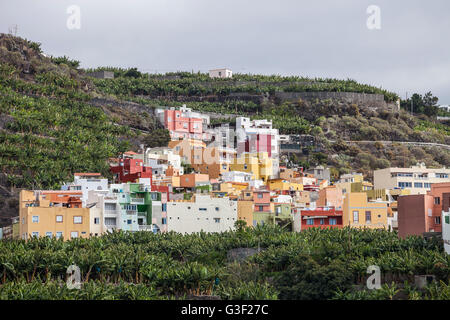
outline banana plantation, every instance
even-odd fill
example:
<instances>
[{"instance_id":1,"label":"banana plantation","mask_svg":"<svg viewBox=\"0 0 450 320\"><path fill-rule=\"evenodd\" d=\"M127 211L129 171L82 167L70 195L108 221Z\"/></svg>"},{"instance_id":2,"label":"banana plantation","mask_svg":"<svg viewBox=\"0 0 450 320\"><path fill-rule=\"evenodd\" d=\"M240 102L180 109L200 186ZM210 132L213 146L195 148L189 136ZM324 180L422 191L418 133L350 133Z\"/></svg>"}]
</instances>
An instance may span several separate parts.
<instances>
[{"instance_id":1,"label":"banana plantation","mask_svg":"<svg viewBox=\"0 0 450 320\"><path fill-rule=\"evenodd\" d=\"M117 232L94 238L65 241L47 238L41 238L29 240L4 240L0 242L0 299L190 299L201 296L215 296L224 299L244 300L261 299L352 299L412 299L449 299L450 256L444 253L441 242L415 237L400 240L396 233L381 230L333 229L311 229L298 233L287 232L276 226L265 226L254 228L239 227L237 231L212 234L201 233L186 235L174 233L156 234L145 232L128 233ZM379 266L382 276L382 288L378 290L366 290L367 268L372 265ZM66 284L67 268L74 264L80 268L81 289L70 289ZM257 253L241 261L232 260L227 255L229 250L238 248L258 248ZM414 287L414 275L435 275L435 281L423 290Z\"/></svg>"}]
</instances>

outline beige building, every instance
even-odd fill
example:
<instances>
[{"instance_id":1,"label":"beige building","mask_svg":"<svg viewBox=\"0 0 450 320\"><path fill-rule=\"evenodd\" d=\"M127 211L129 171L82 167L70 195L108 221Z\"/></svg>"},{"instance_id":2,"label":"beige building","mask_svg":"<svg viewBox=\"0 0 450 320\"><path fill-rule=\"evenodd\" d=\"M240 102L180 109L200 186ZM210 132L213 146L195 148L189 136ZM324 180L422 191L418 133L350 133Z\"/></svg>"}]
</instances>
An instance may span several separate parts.
<instances>
[{"instance_id":1,"label":"beige building","mask_svg":"<svg viewBox=\"0 0 450 320\"><path fill-rule=\"evenodd\" d=\"M81 237L87 239L90 235L90 209L79 207L71 207L65 202L59 203L54 200L59 196L63 195L59 198L66 198L69 196L67 192L62 191L57 194L42 194L45 192L21 190L19 204L19 231L22 239L28 239L34 236L39 237L47 236L50 237L63 238L67 240ZM78 192L80 197L82 192ZM75 194L70 195L75 197Z\"/></svg>"},{"instance_id":2,"label":"beige building","mask_svg":"<svg viewBox=\"0 0 450 320\"><path fill-rule=\"evenodd\" d=\"M388 229L388 207L386 203L376 202L368 202L367 195L365 192L359 192L357 193L347 193L345 196L343 206L343 225L358 228L379 228Z\"/></svg>"},{"instance_id":3,"label":"beige building","mask_svg":"<svg viewBox=\"0 0 450 320\"><path fill-rule=\"evenodd\" d=\"M374 189L392 189L397 188L410 190L412 195L417 194L425 194L431 190L431 183L437 183L450 182L450 169L445 167L437 169L428 168L422 163L410 168L389 168L377 170L374 171Z\"/></svg>"}]
</instances>

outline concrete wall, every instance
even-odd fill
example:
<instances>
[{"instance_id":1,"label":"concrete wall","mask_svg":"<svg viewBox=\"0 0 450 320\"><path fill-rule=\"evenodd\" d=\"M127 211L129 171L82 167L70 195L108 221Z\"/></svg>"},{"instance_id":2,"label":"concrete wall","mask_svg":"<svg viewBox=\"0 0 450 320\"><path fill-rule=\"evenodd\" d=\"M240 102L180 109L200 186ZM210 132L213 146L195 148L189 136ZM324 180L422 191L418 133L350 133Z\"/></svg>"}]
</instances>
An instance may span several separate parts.
<instances>
[{"instance_id":1,"label":"concrete wall","mask_svg":"<svg viewBox=\"0 0 450 320\"><path fill-rule=\"evenodd\" d=\"M203 231L208 232L222 232L230 230L234 230L234 224L237 220L237 201L232 201L227 198L212 198L208 195L195 195L195 202L185 201L187 202L167 202L167 230L187 234ZM216 222L217 217L221 220Z\"/></svg>"}]
</instances>

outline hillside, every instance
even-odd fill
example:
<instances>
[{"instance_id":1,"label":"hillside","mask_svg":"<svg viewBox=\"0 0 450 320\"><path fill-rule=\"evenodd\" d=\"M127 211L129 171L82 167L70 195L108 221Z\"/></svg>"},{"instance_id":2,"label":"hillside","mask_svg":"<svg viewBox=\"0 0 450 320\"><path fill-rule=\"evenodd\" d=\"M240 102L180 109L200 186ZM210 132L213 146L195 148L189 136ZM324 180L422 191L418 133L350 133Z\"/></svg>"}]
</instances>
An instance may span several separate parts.
<instances>
[{"instance_id":1,"label":"hillside","mask_svg":"<svg viewBox=\"0 0 450 320\"><path fill-rule=\"evenodd\" d=\"M16 188L58 188L63 181L70 180L74 172L93 171L109 176L107 160L128 149L137 150L141 144L152 147L167 144L168 133L153 116L153 108L161 106L178 106L182 103L198 111L217 113L213 123L234 121L220 114L239 115L271 119L282 134L309 134L315 136L316 146L308 148L301 153L290 155L290 160L306 167L318 164L326 164L333 167L333 176L353 170L362 171L369 178L371 170L391 166L408 166L422 160L429 166L450 165L450 150L440 147L411 145L380 142L405 141L450 144L449 126L424 115L412 116L405 111L396 109L397 95L384 89L358 83L352 80L346 80L236 74L232 80L211 80L207 74L182 72L159 75L143 74L134 69L104 68L115 72L115 79L100 80L87 77L86 71L79 68L79 62L65 57L54 58L43 55L38 43L4 34L0 34L0 191L0 217L15 215L17 210ZM0 219L0 225L8 221ZM347 141L370 141L362 143Z\"/></svg>"},{"instance_id":2,"label":"hillside","mask_svg":"<svg viewBox=\"0 0 450 320\"><path fill-rule=\"evenodd\" d=\"M155 132L162 130L156 120L149 115L145 116L117 108L110 111L108 105L95 106L89 102L96 96L94 84L76 67L78 62L63 58L49 58L41 54L39 44L6 35L0 35L0 164L1 168L0 183L0 217L17 215L16 188L31 188L36 189L59 188L62 182L72 179L75 172L99 172L109 177L108 157L114 157L130 148L135 148ZM133 128L148 131L146 135ZM9 222L4 219L0 223Z\"/></svg>"},{"instance_id":3,"label":"hillside","mask_svg":"<svg viewBox=\"0 0 450 320\"><path fill-rule=\"evenodd\" d=\"M232 79L210 79L207 74L182 72L159 75L142 74L133 69L127 70L116 68L103 67L95 70L105 70L114 71L115 79L97 79L93 81L98 90L110 96L147 105L151 107L166 106L178 106L183 103L195 110L228 115L220 119L214 118L213 123L233 122L233 116L248 116L254 119L270 118L282 134L306 134L313 135L317 143L316 147L310 148L302 153L291 155L290 159L306 167L318 164L327 164L334 167L334 176L354 170L361 171L370 179L372 170L392 166L409 166L423 161L429 167L450 166L450 151L440 146L424 146L420 144L424 142L450 145L450 127L424 114L412 115L403 109L398 109L395 102L399 98L396 94L383 89L358 83L352 80L322 79L236 74ZM405 142L418 142L406 145Z\"/></svg>"}]
</instances>

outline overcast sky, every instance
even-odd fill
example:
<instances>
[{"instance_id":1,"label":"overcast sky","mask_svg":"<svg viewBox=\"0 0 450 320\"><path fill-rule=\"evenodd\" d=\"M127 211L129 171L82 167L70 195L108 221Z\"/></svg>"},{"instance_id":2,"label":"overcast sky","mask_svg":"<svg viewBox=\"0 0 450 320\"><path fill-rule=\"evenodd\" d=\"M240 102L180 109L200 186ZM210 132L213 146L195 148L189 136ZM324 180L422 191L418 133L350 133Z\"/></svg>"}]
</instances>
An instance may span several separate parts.
<instances>
[{"instance_id":1,"label":"overcast sky","mask_svg":"<svg viewBox=\"0 0 450 320\"><path fill-rule=\"evenodd\" d=\"M440 104L450 104L450 1L446 0L308 0L81 0L0 0L0 32L7 32L12 25L18 25L18 35L41 43L45 53L56 56L67 55L81 62L82 67L112 66L123 67L138 67L142 72L199 71L205 72L211 68L227 67L238 73L250 73L292 75L316 77L350 78L396 92L404 98L406 93L431 91L440 98ZM381 30L370 30L365 23L370 16L366 11L369 5L377 5L381 10ZM80 29L69 29L67 7L78 4L80 11Z\"/></svg>"}]
</instances>

